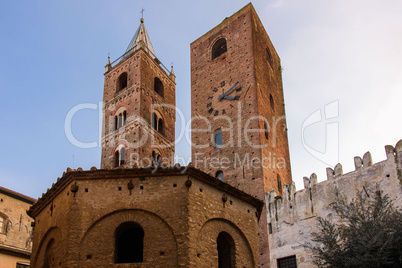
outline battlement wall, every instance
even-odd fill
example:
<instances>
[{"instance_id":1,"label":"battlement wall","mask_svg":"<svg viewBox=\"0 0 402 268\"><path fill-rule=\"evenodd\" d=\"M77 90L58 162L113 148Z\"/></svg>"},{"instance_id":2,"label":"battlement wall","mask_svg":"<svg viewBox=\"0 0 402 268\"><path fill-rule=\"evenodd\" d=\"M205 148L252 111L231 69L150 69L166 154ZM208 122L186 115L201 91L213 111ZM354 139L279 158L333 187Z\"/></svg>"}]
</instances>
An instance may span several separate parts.
<instances>
[{"instance_id":1,"label":"battlement wall","mask_svg":"<svg viewBox=\"0 0 402 268\"><path fill-rule=\"evenodd\" d=\"M389 145L385 146L387 159L373 165L370 152L365 153L363 158L354 156L355 170L343 175L342 164L337 164L334 169L327 168L327 180L317 183L317 176L313 173L309 178L304 176L304 189L296 191L294 182L290 185L283 185L283 198L273 190L265 196L271 257L271 267L276 268L278 259L290 256L295 256L299 267L312 267L312 253L301 245L311 240L311 233L316 231L316 220L318 216L323 217L331 216L335 220L339 219L329 205L336 201L339 196L345 196L350 201L355 198L356 193L369 194L378 189L389 195L394 201L394 205L402 208L402 139L394 147Z\"/></svg>"}]
</instances>

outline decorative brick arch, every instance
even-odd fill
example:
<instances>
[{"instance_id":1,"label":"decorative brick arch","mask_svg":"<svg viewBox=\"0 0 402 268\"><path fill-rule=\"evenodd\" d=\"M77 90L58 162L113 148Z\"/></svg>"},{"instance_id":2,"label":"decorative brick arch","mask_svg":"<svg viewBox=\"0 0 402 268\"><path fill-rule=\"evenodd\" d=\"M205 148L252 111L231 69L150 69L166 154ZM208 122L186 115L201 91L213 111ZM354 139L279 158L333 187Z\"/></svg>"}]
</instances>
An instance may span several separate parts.
<instances>
[{"instance_id":1,"label":"decorative brick arch","mask_svg":"<svg viewBox=\"0 0 402 268\"><path fill-rule=\"evenodd\" d=\"M110 267L118 266L120 264L114 263L115 241L115 230L122 224L128 222L134 222L143 228L144 232L144 246L143 253L144 258L142 264L149 267L156 258L161 267L178 267L178 247L175 234L169 224L162 218L153 212L137 209L126 209L109 213L94 221L86 231L81 240L79 247L79 265L82 267L99 267L106 264Z\"/></svg>"},{"instance_id":2,"label":"decorative brick arch","mask_svg":"<svg viewBox=\"0 0 402 268\"><path fill-rule=\"evenodd\" d=\"M235 224L228 220L221 218L214 218L205 222L198 233L197 240L197 244L200 245L197 249L197 256L199 256L196 267L200 267L204 265L204 267L217 267L218 261L217 239L220 233L224 232L230 235L234 239L236 254L236 263L235 267L255 267L255 261L258 258L256 250L253 254L253 250L246 236Z\"/></svg>"},{"instance_id":3,"label":"decorative brick arch","mask_svg":"<svg viewBox=\"0 0 402 268\"><path fill-rule=\"evenodd\" d=\"M51 242L53 249L54 253L53 258L54 256L53 264L54 262L58 268L60 262L62 262L65 257L62 253L66 254L66 251L61 248L62 244L61 242L63 238L60 229L56 227L51 227L46 233L41 240L37 248L38 250L32 254L34 258L31 257L31 267L44 267L45 257L46 259L47 248Z\"/></svg>"}]
</instances>

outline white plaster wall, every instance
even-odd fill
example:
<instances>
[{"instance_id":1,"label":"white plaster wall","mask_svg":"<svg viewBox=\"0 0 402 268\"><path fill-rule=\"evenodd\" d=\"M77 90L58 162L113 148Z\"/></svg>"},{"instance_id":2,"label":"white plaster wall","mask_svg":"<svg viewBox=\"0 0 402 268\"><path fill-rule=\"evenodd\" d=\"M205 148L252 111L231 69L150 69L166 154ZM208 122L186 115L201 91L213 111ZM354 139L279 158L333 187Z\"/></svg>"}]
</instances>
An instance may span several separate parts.
<instances>
[{"instance_id":1,"label":"white plaster wall","mask_svg":"<svg viewBox=\"0 0 402 268\"><path fill-rule=\"evenodd\" d=\"M280 197L273 191L266 194L267 221L272 225L272 234L268 234L270 249L271 268L277 268L277 259L294 255L296 255L298 267L313 267L312 258L312 253L301 245L311 240L311 233L316 231L316 221L318 216L323 217L332 216L334 220L339 220L335 212L328 206L332 203L336 201L339 195L343 195L347 197L350 202L355 197L357 192L367 191L369 193L374 191L377 187L394 200L394 205L402 208L402 140L397 143L395 148L391 146L386 146L387 160L372 165L370 153L366 153L363 158L355 157L355 164L356 170L346 174L342 174L342 167L339 163L334 170L327 168L327 173L328 179L317 184L317 176L313 174L308 178L304 177L304 183L305 189L296 192L294 182L290 185L284 185L283 190L284 196Z\"/></svg>"}]
</instances>

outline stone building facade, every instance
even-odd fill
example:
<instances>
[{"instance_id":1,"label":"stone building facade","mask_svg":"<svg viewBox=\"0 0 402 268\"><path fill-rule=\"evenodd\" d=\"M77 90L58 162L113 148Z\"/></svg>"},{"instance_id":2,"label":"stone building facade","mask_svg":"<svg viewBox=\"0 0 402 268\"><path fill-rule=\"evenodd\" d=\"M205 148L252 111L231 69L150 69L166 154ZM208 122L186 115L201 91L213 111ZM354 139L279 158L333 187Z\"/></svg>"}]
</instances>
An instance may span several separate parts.
<instances>
[{"instance_id":1,"label":"stone building facade","mask_svg":"<svg viewBox=\"0 0 402 268\"><path fill-rule=\"evenodd\" d=\"M32 229L31 224L34 220L25 213L36 200L32 198L0 186L0 266L3 268L18 268L29 267L30 261L30 257L32 246Z\"/></svg>"},{"instance_id":2,"label":"stone building facade","mask_svg":"<svg viewBox=\"0 0 402 268\"><path fill-rule=\"evenodd\" d=\"M144 169L128 169L98 170L94 167L91 171L69 170L53 186L28 212L35 219L34 244L31 262L33 267L217 267L219 261L229 261L231 267L258 267L258 219L262 210L263 202L192 167L179 167L153 172L152 168ZM231 256L224 256L227 252ZM221 235L223 241L219 241Z\"/></svg>"},{"instance_id":3,"label":"stone building facade","mask_svg":"<svg viewBox=\"0 0 402 268\"><path fill-rule=\"evenodd\" d=\"M189 45L191 53L191 94L192 116L192 160L195 166L256 197L263 199L265 194L275 188L281 196L282 185L292 182L290 162L280 60L256 12L250 3ZM260 237L260 258L261 266L268 266L269 257L266 215L264 210L259 229Z\"/></svg>"},{"instance_id":4,"label":"stone building facade","mask_svg":"<svg viewBox=\"0 0 402 268\"><path fill-rule=\"evenodd\" d=\"M339 220L335 212L330 208L330 204L337 201L340 196L348 198L349 202L359 193L364 194L369 194L379 190L388 195L393 201L395 206L402 208L402 139L394 147L389 145L385 147L387 159L373 165L370 153L366 153L363 157L355 157L354 161L356 170L343 175L341 164L336 165L335 169L327 168L327 181L317 183L317 177L314 173L308 178L304 177L304 189L296 192L294 183L283 187L284 196L280 199L274 190L266 194L266 206L268 210L268 221L271 231L269 235L270 257L270 268L281 267L280 262L293 260L299 268L313 267L312 258L312 252L301 245L311 242L311 233L317 231L316 222L318 216L325 218L329 216L335 221Z\"/></svg>"}]
</instances>

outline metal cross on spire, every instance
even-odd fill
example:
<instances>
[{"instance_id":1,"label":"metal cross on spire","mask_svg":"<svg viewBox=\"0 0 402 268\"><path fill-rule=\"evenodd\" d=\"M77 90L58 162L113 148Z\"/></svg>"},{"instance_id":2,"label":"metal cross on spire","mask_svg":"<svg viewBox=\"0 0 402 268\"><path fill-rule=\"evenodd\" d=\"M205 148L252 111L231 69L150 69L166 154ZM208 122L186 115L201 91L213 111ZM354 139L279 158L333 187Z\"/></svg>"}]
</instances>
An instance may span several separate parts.
<instances>
[{"instance_id":1,"label":"metal cross on spire","mask_svg":"<svg viewBox=\"0 0 402 268\"><path fill-rule=\"evenodd\" d=\"M142 18L143 18L143 14L145 10L142 6L142 9L140 13L142 14Z\"/></svg>"}]
</instances>

